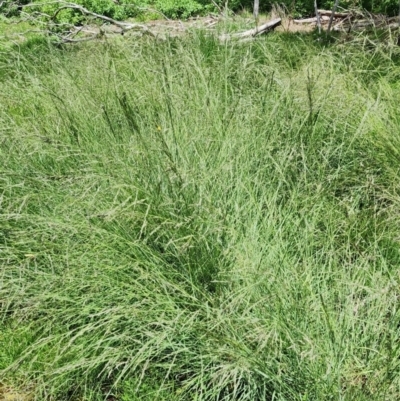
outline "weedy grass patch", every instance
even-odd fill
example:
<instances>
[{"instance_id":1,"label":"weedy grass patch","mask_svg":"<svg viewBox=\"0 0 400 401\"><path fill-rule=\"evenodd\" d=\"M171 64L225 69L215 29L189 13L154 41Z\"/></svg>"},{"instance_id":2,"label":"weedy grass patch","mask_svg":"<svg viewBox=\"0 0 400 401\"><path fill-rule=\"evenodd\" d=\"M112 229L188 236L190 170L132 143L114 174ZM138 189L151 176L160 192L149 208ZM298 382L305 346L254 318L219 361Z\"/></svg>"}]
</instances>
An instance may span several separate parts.
<instances>
[{"instance_id":1,"label":"weedy grass patch","mask_svg":"<svg viewBox=\"0 0 400 401\"><path fill-rule=\"evenodd\" d=\"M396 400L400 397L399 378L399 230L400 214L399 99L397 48L367 49L359 43L349 47L319 45L312 36L272 34L249 44L222 43L200 32L182 38L159 41L149 38L57 48L41 43L5 51L0 57L0 278L0 367L4 385L31 389L32 395L41 400L283 400Z\"/></svg>"}]
</instances>

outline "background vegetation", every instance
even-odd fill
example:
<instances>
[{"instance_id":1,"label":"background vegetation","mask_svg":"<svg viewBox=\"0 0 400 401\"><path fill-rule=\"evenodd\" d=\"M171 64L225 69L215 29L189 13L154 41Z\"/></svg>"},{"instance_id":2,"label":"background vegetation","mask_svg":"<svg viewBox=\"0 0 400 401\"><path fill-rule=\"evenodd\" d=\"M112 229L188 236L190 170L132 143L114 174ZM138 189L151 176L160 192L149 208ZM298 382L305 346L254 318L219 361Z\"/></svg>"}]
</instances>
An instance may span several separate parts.
<instances>
[{"instance_id":1,"label":"background vegetation","mask_svg":"<svg viewBox=\"0 0 400 401\"><path fill-rule=\"evenodd\" d=\"M400 325L399 226L400 222L399 49L388 42L365 42L325 47L312 37L272 34L255 42L242 44L224 43L201 33L161 42L145 38L53 49L42 39L33 39L0 54L0 364L3 393L11 387L36 395L39 400L221 400L309 400L394 401L400 399Z\"/></svg>"},{"instance_id":2,"label":"background vegetation","mask_svg":"<svg viewBox=\"0 0 400 401\"><path fill-rule=\"evenodd\" d=\"M132 17L141 18L160 18L160 13L169 18L186 18L193 15L204 14L217 11L226 8L234 12L246 9L252 9L253 0L217 0L213 1L209 0L77 0L73 2L80 5L92 11L120 20ZM399 14L399 0L340 0L339 6L346 8L363 8L372 13L381 13L391 15ZM314 4L312 0L282 0L278 2L274 0L260 0L260 11L268 12L274 4L279 4L292 16L305 16L314 14ZM23 5L31 2L27 0L5 0L0 3L0 12L8 16L18 15ZM59 6L46 0L34 0L33 3L38 3L38 7L25 8L25 11L30 13L38 11L52 15ZM64 10L58 17L58 22L70 22L79 23L82 19L80 12L72 10ZM318 0L319 8L332 9L334 0Z\"/></svg>"}]
</instances>

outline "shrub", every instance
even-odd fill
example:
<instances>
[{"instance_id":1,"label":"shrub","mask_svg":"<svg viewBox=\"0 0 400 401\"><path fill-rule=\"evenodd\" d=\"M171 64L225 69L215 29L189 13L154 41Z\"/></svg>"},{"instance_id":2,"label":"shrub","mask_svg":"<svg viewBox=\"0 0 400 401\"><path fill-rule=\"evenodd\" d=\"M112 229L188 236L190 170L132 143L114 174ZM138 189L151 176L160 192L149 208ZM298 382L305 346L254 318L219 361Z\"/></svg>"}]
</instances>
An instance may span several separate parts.
<instances>
[{"instance_id":1,"label":"shrub","mask_svg":"<svg viewBox=\"0 0 400 401\"><path fill-rule=\"evenodd\" d=\"M180 17L185 18L189 17L194 14L200 13L204 10L204 6L197 1L193 0L156 0L156 5L157 9L161 11L165 16L172 18L178 18Z\"/></svg>"},{"instance_id":2,"label":"shrub","mask_svg":"<svg viewBox=\"0 0 400 401\"><path fill-rule=\"evenodd\" d=\"M215 4L219 7L223 8L227 4L230 9L237 11L244 8L251 9L253 5L253 0L233 0L227 3L225 0L218 0L214 1L208 0L155 0L155 2L147 0L75 0L76 3L94 12L119 20L123 20L132 17L138 17L142 16L146 13L146 9L151 5L166 16L170 18L185 18L215 10ZM395 15L398 11L398 0L384 0L380 1L372 0L341 0L339 5L344 8L360 7L374 13L385 13L391 15ZM264 12L268 12L274 4L278 3L286 9L288 13L294 16L305 16L314 14L314 8L312 0L282 0L278 2L271 0L261 1L260 10ZM0 11L8 16L17 15L22 6L27 3L27 0L20 0L16 1L5 0L2 4ZM79 11L75 10L64 10L57 15L57 22L81 23L84 19ZM49 4L44 0L39 0L37 9L30 7L24 11L31 12L39 11L51 15L57 10L58 4ZM329 9L333 7L334 0L319 0L317 5L321 8Z\"/></svg>"}]
</instances>

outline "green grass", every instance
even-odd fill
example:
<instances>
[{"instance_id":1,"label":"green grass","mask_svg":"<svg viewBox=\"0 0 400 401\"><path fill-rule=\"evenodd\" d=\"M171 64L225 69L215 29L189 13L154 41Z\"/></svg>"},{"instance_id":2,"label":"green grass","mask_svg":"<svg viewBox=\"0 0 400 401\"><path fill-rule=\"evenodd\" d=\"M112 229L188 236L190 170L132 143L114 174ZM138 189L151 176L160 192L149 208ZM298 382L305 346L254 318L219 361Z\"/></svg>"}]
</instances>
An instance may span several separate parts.
<instances>
[{"instance_id":1,"label":"green grass","mask_svg":"<svg viewBox=\"0 0 400 401\"><path fill-rule=\"evenodd\" d=\"M380 46L368 49L358 43L323 47L310 36L273 34L249 44L222 43L203 33L161 42L146 38L112 43L95 43L62 49L36 42L0 53L0 364L2 385L31 390L38 400L165 400L169 401L304 400L396 401L400 398L399 226L400 220L400 97L398 49Z\"/></svg>"},{"instance_id":2,"label":"green grass","mask_svg":"<svg viewBox=\"0 0 400 401\"><path fill-rule=\"evenodd\" d=\"M8 19L4 17L0 13L0 52L2 53L19 46L23 43L28 42L32 44L36 42L44 41L41 31L42 31L39 26L36 26L28 22L12 18Z\"/></svg>"}]
</instances>

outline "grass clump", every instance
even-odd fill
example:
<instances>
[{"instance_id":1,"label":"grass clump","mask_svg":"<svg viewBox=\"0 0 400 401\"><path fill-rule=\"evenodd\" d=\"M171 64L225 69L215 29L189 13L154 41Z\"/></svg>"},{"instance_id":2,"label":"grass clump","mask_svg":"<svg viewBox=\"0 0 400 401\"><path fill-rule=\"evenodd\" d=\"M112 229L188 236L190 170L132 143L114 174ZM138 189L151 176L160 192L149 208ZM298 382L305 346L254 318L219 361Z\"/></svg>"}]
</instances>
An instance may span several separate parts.
<instances>
[{"instance_id":1,"label":"grass clump","mask_svg":"<svg viewBox=\"0 0 400 401\"><path fill-rule=\"evenodd\" d=\"M115 399L120 400L395 400L399 398L399 215L399 88L392 78L400 69L390 56L385 58L387 69L367 69L374 57L383 57L355 46L353 53L343 57L340 47L323 48L306 37L273 34L254 43L225 45L203 34L161 42L145 38L136 42L87 44L72 49L28 48L6 53L0 60L1 107L0 112L0 264L1 351L0 366L4 383L30 387L39 400Z\"/></svg>"}]
</instances>

